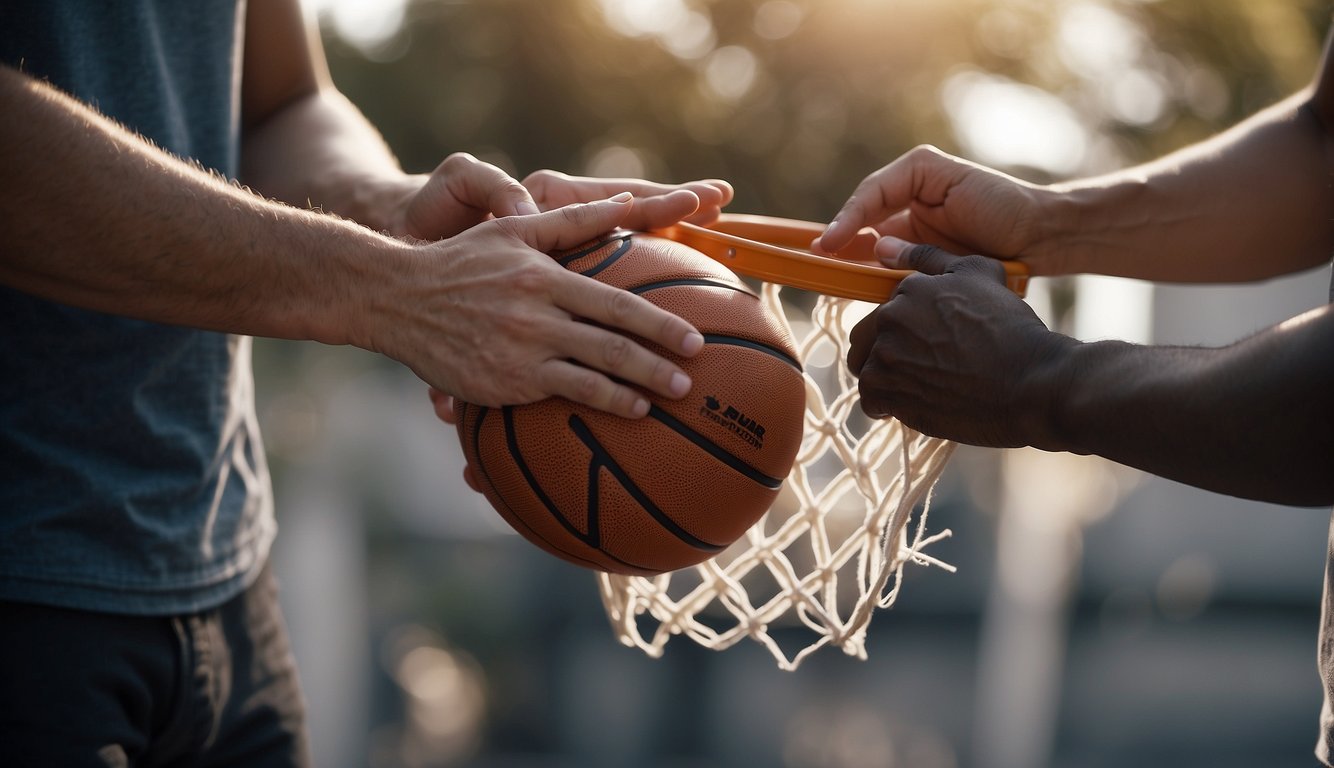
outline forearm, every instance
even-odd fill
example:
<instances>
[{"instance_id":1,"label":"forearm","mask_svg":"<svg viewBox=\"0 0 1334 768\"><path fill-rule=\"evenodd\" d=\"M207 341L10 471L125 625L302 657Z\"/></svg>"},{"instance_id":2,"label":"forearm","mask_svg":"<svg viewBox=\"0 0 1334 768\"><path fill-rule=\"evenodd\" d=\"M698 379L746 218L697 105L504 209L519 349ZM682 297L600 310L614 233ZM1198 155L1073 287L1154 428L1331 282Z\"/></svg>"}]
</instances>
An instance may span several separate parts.
<instances>
[{"instance_id":1,"label":"forearm","mask_svg":"<svg viewBox=\"0 0 1334 768\"><path fill-rule=\"evenodd\" d=\"M404 210L403 201L423 186L423 179L406 176L374 127L338 91L326 86L293 101L243 134L241 180L264 195L303 207L317 208L355 221L379 232L401 229L401 223L388 220L392 212Z\"/></svg>"},{"instance_id":2,"label":"forearm","mask_svg":"<svg viewBox=\"0 0 1334 768\"><path fill-rule=\"evenodd\" d=\"M1112 342L1072 345L1061 363L1052 369L1055 435L1051 444L1040 447L1095 454L1195 486L1239 496L1300 505L1323 505L1334 502L1334 310L1324 307L1230 346L1219 349L1148 347Z\"/></svg>"},{"instance_id":3,"label":"forearm","mask_svg":"<svg viewBox=\"0 0 1334 768\"><path fill-rule=\"evenodd\" d=\"M401 201L422 185L422 180L405 176L378 131L333 87L317 32L294 0L272 0L247 6L243 64L241 76L242 135L241 140L241 181L263 194L298 207L317 208L355 221L377 231L404 232L401 223L387 220L403 208Z\"/></svg>"},{"instance_id":4,"label":"forearm","mask_svg":"<svg viewBox=\"0 0 1334 768\"><path fill-rule=\"evenodd\" d=\"M364 272L377 252L387 259L405 246L344 221L269 202L167 154L59 92L5 67L0 69L0 180L7 192L0 209L0 282L66 304L155 321L247 334L354 344L358 324L350 321L364 305L357 287L369 283Z\"/></svg>"},{"instance_id":5,"label":"forearm","mask_svg":"<svg viewBox=\"0 0 1334 768\"><path fill-rule=\"evenodd\" d=\"M1053 209L1060 212L1045 218L1051 228L1035 251L1038 272L1066 273L1088 272L1181 282L1231 282L1255 280L1293 272L1327 262L1334 251L1334 226L1329 213L1334 207L1334 146L1311 90L1296 95L1207 142L1173 154L1153 163L1099 178L1054 187Z\"/></svg>"}]
</instances>

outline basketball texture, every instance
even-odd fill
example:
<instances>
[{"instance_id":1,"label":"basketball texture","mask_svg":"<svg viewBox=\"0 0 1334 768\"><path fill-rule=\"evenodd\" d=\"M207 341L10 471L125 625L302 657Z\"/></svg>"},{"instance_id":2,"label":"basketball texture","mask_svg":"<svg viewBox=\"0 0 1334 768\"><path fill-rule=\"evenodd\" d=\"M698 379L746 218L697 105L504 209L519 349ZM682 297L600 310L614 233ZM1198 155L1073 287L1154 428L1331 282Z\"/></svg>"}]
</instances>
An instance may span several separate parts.
<instances>
[{"instance_id":1,"label":"basketball texture","mask_svg":"<svg viewBox=\"0 0 1334 768\"><path fill-rule=\"evenodd\" d=\"M644 391L651 404L648 416L630 421L558 398L520 406L487 408L456 400L457 427L463 450L487 499L512 527L539 547L572 563L612 573L650 575L690 566L711 557L739 538L769 507L793 463L801 441L806 394L800 365L786 327L763 307L757 296L731 272L692 248L648 234L616 232L605 240L553 256L566 268L635 293L692 323L706 339L702 349L694 358L681 358L641 339L636 340L677 363L694 381L690 394L675 401Z\"/></svg>"}]
</instances>

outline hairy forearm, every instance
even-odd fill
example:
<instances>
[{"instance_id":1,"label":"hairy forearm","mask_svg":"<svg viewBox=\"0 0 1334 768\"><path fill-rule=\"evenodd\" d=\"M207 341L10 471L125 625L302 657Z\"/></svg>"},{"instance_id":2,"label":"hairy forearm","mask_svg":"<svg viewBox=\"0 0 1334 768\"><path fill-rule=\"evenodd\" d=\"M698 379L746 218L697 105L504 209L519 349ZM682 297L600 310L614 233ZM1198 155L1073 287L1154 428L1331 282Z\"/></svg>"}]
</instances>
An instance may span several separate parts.
<instances>
[{"instance_id":1,"label":"hairy forearm","mask_svg":"<svg viewBox=\"0 0 1334 768\"><path fill-rule=\"evenodd\" d=\"M350 102L332 87L324 87L293 101L242 135L241 180L261 193L297 206L316 208L342 216L381 232L395 229L396 224L386 217L402 209L402 201L421 187L422 181L405 175L378 132Z\"/></svg>"},{"instance_id":2,"label":"hairy forearm","mask_svg":"<svg viewBox=\"0 0 1334 768\"><path fill-rule=\"evenodd\" d=\"M1087 272L1180 282L1232 282L1264 279L1328 262L1334 245L1334 140L1319 116L1313 90L1296 95L1207 142L1172 154L1156 162L1103 177L1053 187L1059 214L1046 218L1052 228L1043 242L1044 261L1067 273Z\"/></svg>"},{"instance_id":3,"label":"hairy forearm","mask_svg":"<svg viewBox=\"0 0 1334 768\"><path fill-rule=\"evenodd\" d=\"M346 222L268 201L163 152L63 94L7 68L0 68L0 180L7 192L0 206L0 280L11 287L75 306L156 321L238 333L355 344L356 316L362 304L357 290L376 251L386 258L405 246Z\"/></svg>"},{"instance_id":4,"label":"hairy forearm","mask_svg":"<svg viewBox=\"0 0 1334 768\"><path fill-rule=\"evenodd\" d=\"M1111 342L1072 345L1059 365L1053 366L1055 439L1044 447L1094 454L1196 486L1238 496L1299 505L1325 505L1334 502L1334 308L1326 306L1223 349L1150 347Z\"/></svg>"}]
</instances>

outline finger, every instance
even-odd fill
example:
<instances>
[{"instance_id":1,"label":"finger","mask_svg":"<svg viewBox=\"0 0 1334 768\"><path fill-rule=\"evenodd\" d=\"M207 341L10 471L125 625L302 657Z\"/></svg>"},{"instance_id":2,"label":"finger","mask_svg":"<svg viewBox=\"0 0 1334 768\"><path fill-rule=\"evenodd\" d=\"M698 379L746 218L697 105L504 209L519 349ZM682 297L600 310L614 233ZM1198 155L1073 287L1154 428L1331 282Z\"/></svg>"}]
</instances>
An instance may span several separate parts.
<instances>
[{"instance_id":1,"label":"finger","mask_svg":"<svg viewBox=\"0 0 1334 768\"><path fill-rule=\"evenodd\" d=\"M486 219L488 215L505 216L536 212L537 208L527 190L502 170L464 153L454 153L442 162L411 197L403 213L403 233L419 239L431 240L451 236Z\"/></svg>"},{"instance_id":2,"label":"finger","mask_svg":"<svg viewBox=\"0 0 1334 768\"><path fill-rule=\"evenodd\" d=\"M870 356L877 334L877 322L875 318L879 311L869 314L857 323L850 335L850 344L847 360L848 369L855 376L859 376Z\"/></svg>"},{"instance_id":3,"label":"finger","mask_svg":"<svg viewBox=\"0 0 1334 768\"><path fill-rule=\"evenodd\" d=\"M428 395L432 403L436 416L445 423L450 424L456 424L456 416L454 410L454 401L453 397L440 391L432 387L428 389Z\"/></svg>"},{"instance_id":4,"label":"finger","mask_svg":"<svg viewBox=\"0 0 1334 768\"><path fill-rule=\"evenodd\" d=\"M734 198L734 189L727 181L720 179L710 179L688 183L681 186L694 193L699 199L699 208L686 219L697 224L707 224L717 219L722 209L731 203Z\"/></svg>"},{"instance_id":5,"label":"finger","mask_svg":"<svg viewBox=\"0 0 1334 768\"><path fill-rule=\"evenodd\" d=\"M876 387L868 377L859 379L858 386L859 404L864 414L873 419L882 419L895 416L894 404L889 394L885 392L883 387Z\"/></svg>"},{"instance_id":6,"label":"finger","mask_svg":"<svg viewBox=\"0 0 1334 768\"><path fill-rule=\"evenodd\" d=\"M565 272L553 287L553 301L559 308L575 316L587 319L606 327L626 332L686 357L695 355L703 345L703 337L692 325L680 317L657 306L642 297L571 272ZM581 344L599 340L606 344L606 339L591 340L586 337L581 340ZM638 383L648 384L638 379L633 379ZM599 365L590 359L589 364Z\"/></svg>"},{"instance_id":7,"label":"finger","mask_svg":"<svg viewBox=\"0 0 1334 768\"><path fill-rule=\"evenodd\" d=\"M514 178L496 166L481 161L466 153L455 153L447 158L432 176L432 180L441 179L456 199L469 206L485 210L497 217L538 213L537 206L528 190Z\"/></svg>"},{"instance_id":8,"label":"finger","mask_svg":"<svg viewBox=\"0 0 1334 768\"><path fill-rule=\"evenodd\" d=\"M909 243L892 238L882 238L876 245L876 254L885 265L903 269L908 269L930 275L940 275L951 271L964 257L958 256L934 245Z\"/></svg>"},{"instance_id":9,"label":"finger","mask_svg":"<svg viewBox=\"0 0 1334 768\"><path fill-rule=\"evenodd\" d=\"M827 253L833 253L845 248L860 229L892 212L885 210L883 194L877 180L881 172L877 172L863 180L833 219L818 240L818 250Z\"/></svg>"},{"instance_id":10,"label":"finger","mask_svg":"<svg viewBox=\"0 0 1334 768\"><path fill-rule=\"evenodd\" d=\"M636 197L630 214L626 216L622 224L625 228L643 231L659 229L670 226L696 213L700 207L700 200L696 194L688 190L676 190L664 195L648 197Z\"/></svg>"},{"instance_id":11,"label":"finger","mask_svg":"<svg viewBox=\"0 0 1334 768\"><path fill-rule=\"evenodd\" d=\"M876 243L876 254L886 266L914 270L928 275L957 274L967 274L976 275L1003 285L1006 280L1005 270L999 260L977 255L958 256L933 245L910 243L886 236Z\"/></svg>"},{"instance_id":12,"label":"finger","mask_svg":"<svg viewBox=\"0 0 1334 768\"><path fill-rule=\"evenodd\" d=\"M953 183L959 172L952 158L934 147L921 144L865 178L831 222L821 240L821 247L828 252L834 252L844 247L863 226L873 226L904 210L917 199L936 206L942 202L944 193Z\"/></svg>"},{"instance_id":13,"label":"finger","mask_svg":"<svg viewBox=\"0 0 1334 768\"><path fill-rule=\"evenodd\" d=\"M636 205L625 225L630 228L645 230L662 228L684 220L699 224L707 224L717 219L723 207L731 201L733 194L730 184L720 180L671 185L628 179L608 180L602 185L603 195L609 195L613 192L630 191L636 198Z\"/></svg>"},{"instance_id":14,"label":"finger","mask_svg":"<svg viewBox=\"0 0 1334 768\"><path fill-rule=\"evenodd\" d=\"M954 253L976 253L975 247L948 235L941 227L939 222L933 222L938 216L934 215L939 209L926 206L911 205L910 208L893 215L876 225L875 229L883 236L890 236L915 243L922 243L934 245Z\"/></svg>"},{"instance_id":15,"label":"finger","mask_svg":"<svg viewBox=\"0 0 1334 768\"><path fill-rule=\"evenodd\" d=\"M574 247L616 228L629 213L632 207L633 196L628 193L621 193L612 198L589 203L572 204L542 213L523 217L497 220L496 224L507 229L533 248L543 253Z\"/></svg>"},{"instance_id":16,"label":"finger","mask_svg":"<svg viewBox=\"0 0 1334 768\"><path fill-rule=\"evenodd\" d=\"M647 415L650 407L649 401L641 393L626 385L617 383L607 376L597 371L562 360L553 359L543 363L540 383L544 390L577 403L624 418L637 419Z\"/></svg>"},{"instance_id":17,"label":"finger","mask_svg":"<svg viewBox=\"0 0 1334 768\"><path fill-rule=\"evenodd\" d=\"M564 336L564 350L568 357L596 370L609 374L619 381L637 385L672 399L679 399L688 393L692 385L690 377L674 363L652 352L626 335L585 323L577 323Z\"/></svg>"}]
</instances>

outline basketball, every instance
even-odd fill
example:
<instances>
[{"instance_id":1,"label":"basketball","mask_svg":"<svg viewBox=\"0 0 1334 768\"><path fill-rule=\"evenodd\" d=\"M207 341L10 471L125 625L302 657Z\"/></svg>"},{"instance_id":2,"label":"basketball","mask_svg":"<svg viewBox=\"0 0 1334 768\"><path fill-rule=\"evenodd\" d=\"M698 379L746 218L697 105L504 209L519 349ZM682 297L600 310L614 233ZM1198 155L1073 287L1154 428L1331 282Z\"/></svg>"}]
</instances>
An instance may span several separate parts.
<instances>
[{"instance_id":1,"label":"basketball","mask_svg":"<svg viewBox=\"0 0 1334 768\"><path fill-rule=\"evenodd\" d=\"M686 245L645 233L615 232L602 241L553 255L564 267L637 294L690 322L705 338L704 348L692 358L682 358L639 339L635 340L672 360L692 378L693 388L681 401L643 391L651 406L647 417L626 420L558 397L517 407L489 408L455 400L456 423L463 451L487 500L517 532L551 554L580 566L617 574L652 575L691 566L712 557L741 537L771 505L793 464L802 439L806 394L800 363L786 325L767 310L754 292L726 268Z\"/></svg>"}]
</instances>

